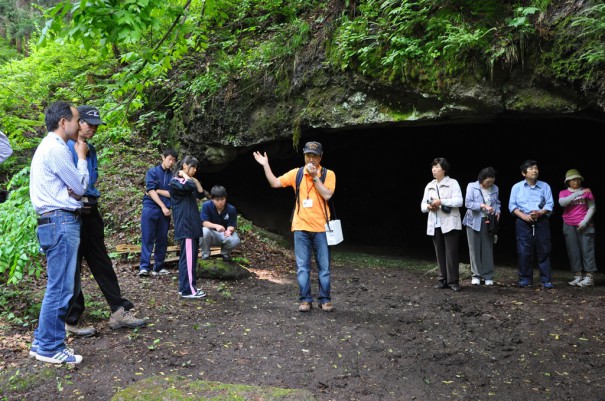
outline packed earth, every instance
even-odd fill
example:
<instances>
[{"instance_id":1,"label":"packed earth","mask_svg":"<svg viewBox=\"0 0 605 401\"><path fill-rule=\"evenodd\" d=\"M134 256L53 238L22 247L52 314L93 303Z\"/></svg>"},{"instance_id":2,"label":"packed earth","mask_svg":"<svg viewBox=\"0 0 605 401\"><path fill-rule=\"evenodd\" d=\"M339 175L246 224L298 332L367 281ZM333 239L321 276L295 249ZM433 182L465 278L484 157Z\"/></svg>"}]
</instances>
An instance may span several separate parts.
<instances>
[{"instance_id":1,"label":"packed earth","mask_svg":"<svg viewBox=\"0 0 605 401\"><path fill-rule=\"evenodd\" d=\"M82 364L71 366L49 365L27 357L33 329L0 322L0 400L156 400L160 399L283 400L605 400L605 329L602 316L605 305L605 280L597 274L595 287L581 288L568 285L569 272L554 271L555 290L516 287L516 268L498 265L494 287L471 286L467 266L462 265L462 292L434 289L436 274L434 262L345 252L334 246L332 278L334 312L325 312L314 306L309 313L298 312L297 287L292 251L248 234L236 258L253 274L242 280L199 279L198 283L209 296L204 299L181 299L177 292L175 261L167 266L174 273L168 276L137 277L137 257L115 257L115 267L124 294L136 304L135 314L148 320L146 328L111 330L108 326L109 311L94 280L87 274L82 277L87 304L84 323L96 326L98 334L90 338L68 337L68 344L84 357ZM29 305L15 303L13 312L18 313ZM44 288L44 277L34 283Z\"/></svg>"}]
</instances>

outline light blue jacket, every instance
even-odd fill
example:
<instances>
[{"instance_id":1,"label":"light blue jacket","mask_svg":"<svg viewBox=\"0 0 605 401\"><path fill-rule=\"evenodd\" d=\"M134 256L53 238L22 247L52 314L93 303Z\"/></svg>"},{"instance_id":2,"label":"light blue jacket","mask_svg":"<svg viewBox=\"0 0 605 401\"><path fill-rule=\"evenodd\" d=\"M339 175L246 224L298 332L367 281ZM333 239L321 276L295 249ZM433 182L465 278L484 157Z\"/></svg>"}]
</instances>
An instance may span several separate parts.
<instances>
[{"instance_id":1,"label":"light blue jacket","mask_svg":"<svg viewBox=\"0 0 605 401\"><path fill-rule=\"evenodd\" d=\"M492 185L489 194L489 199L484 199L479 181L476 181L468 184L465 197L465 206L467 209L462 224L465 226L470 227L475 231L481 231L482 218L487 214L481 209L481 204L490 204L494 209L497 216L501 215L501 203L499 199L499 190L496 184Z\"/></svg>"}]
</instances>

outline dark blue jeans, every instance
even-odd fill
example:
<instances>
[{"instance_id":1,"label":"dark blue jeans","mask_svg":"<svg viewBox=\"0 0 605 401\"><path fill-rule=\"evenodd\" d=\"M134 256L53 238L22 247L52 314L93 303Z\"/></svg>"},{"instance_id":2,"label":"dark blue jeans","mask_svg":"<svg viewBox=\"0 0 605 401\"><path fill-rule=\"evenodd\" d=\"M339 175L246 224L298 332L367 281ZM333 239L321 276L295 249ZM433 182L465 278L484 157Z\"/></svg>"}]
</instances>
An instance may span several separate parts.
<instances>
[{"instance_id":1,"label":"dark blue jeans","mask_svg":"<svg viewBox=\"0 0 605 401\"><path fill-rule=\"evenodd\" d=\"M551 241L551 235L549 221L548 217L541 217L536 223L530 224L519 218L517 218L515 223L518 259L518 270L519 280L533 283L533 273L534 261L537 265L540 272L540 283L551 282L551 268L550 255L552 246Z\"/></svg>"},{"instance_id":2,"label":"dark blue jeans","mask_svg":"<svg viewBox=\"0 0 605 401\"><path fill-rule=\"evenodd\" d=\"M150 263L152 251L154 254L154 269L156 272L162 270L167 251L168 241L168 233L170 225L170 217L165 216L160 208L156 206L144 206L142 211L141 220L141 226L142 240L140 264L140 270L151 270Z\"/></svg>"}]
</instances>

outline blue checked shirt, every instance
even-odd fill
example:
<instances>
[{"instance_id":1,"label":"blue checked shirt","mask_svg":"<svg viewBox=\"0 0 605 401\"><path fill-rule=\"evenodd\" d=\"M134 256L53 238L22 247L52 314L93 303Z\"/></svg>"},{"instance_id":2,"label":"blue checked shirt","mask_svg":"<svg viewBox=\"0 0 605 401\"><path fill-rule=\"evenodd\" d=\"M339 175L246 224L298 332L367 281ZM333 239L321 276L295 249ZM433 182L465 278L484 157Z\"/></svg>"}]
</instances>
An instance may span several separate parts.
<instances>
[{"instance_id":1,"label":"blue checked shirt","mask_svg":"<svg viewBox=\"0 0 605 401\"><path fill-rule=\"evenodd\" d=\"M39 145L32 159L30 171L30 197L32 204L38 215L58 209L73 210L81 208L82 203L69 195L68 187L76 194L80 196L84 194L88 185L89 177L86 160L78 160L76 169L69 148L63 139L53 132L49 132Z\"/></svg>"}]
</instances>

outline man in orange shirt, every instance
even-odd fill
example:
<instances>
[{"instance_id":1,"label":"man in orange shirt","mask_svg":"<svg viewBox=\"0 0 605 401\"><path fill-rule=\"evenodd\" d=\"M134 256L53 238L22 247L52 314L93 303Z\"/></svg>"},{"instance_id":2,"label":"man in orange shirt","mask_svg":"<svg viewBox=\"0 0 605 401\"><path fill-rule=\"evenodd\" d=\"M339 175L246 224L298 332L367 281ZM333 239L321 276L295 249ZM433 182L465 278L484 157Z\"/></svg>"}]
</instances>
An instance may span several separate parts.
<instances>
[{"instance_id":1,"label":"man in orange shirt","mask_svg":"<svg viewBox=\"0 0 605 401\"><path fill-rule=\"evenodd\" d=\"M328 170L324 183L320 178L321 167L320 163L323 152L322 145L318 142L307 142L303 150L305 165L303 175L293 216L291 229L294 234L294 249L297 267L297 277L300 293L299 312L309 312L312 307L313 297L311 293L310 274L313 252L318 266L319 290L318 303L320 309L329 312L334 310L330 293L330 256L325 229L325 223L329 219L330 213L327 203L334 193L336 179L334 171ZM292 187L296 192L296 178L299 168L295 168L278 177L273 174L269 164L268 156L257 151L253 153L257 162L262 165L267 179L272 188L279 188Z\"/></svg>"}]
</instances>

